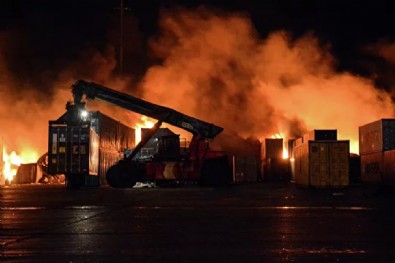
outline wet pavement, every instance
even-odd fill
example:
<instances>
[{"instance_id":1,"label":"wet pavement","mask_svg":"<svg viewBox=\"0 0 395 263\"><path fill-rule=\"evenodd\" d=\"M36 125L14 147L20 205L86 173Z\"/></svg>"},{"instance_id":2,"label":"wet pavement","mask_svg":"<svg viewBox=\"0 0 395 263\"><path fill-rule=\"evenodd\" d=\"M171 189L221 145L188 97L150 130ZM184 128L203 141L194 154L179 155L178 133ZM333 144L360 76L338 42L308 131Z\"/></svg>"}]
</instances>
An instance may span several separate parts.
<instances>
[{"instance_id":1,"label":"wet pavement","mask_svg":"<svg viewBox=\"0 0 395 263\"><path fill-rule=\"evenodd\" d=\"M299 188L290 183L261 183L245 185L237 185L221 188L179 187L175 188L121 189L104 188L79 190L67 190L62 186L38 185L0 187L0 261L14 262L280 262L393 262L395 253L395 191L389 188L383 189L373 186L354 186L341 190Z\"/></svg>"}]
</instances>

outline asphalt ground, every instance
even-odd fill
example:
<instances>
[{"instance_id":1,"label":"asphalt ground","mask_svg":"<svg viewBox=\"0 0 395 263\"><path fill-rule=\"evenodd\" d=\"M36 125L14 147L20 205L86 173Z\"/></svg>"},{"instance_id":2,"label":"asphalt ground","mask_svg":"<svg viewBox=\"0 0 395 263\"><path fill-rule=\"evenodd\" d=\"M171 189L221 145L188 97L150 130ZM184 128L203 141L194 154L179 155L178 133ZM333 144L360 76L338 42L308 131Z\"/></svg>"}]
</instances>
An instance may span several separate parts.
<instances>
[{"instance_id":1,"label":"asphalt ground","mask_svg":"<svg viewBox=\"0 0 395 263\"><path fill-rule=\"evenodd\" d=\"M134 189L116 189L105 187L96 189L66 190L63 185L13 185L0 188L0 262L283 262L395 262L395 190L390 187L356 185L343 189L312 189L300 188L291 183L257 183L215 188L193 186Z\"/></svg>"}]
</instances>

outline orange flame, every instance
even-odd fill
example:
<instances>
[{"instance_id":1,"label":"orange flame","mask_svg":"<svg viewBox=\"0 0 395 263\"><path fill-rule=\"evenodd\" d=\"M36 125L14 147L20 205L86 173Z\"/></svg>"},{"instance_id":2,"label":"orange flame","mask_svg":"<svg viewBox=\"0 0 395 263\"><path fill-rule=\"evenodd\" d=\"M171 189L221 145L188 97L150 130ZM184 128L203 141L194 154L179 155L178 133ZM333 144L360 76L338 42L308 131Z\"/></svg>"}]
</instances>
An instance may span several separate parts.
<instances>
[{"instance_id":1,"label":"orange flame","mask_svg":"<svg viewBox=\"0 0 395 263\"><path fill-rule=\"evenodd\" d=\"M152 128L154 125L154 121L145 116L141 116L141 123L137 123L135 126L135 145L136 145L140 142L142 138L140 137L142 136L141 132L141 128Z\"/></svg>"},{"instance_id":2,"label":"orange flame","mask_svg":"<svg viewBox=\"0 0 395 263\"><path fill-rule=\"evenodd\" d=\"M283 139L283 151L282 158L284 159L288 159L289 157L288 145L288 141L285 137L285 135L281 132L276 134L275 134L271 136L274 139Z\"/></svg>"},{"instance_id":3,"label":"orange flame","mask_svg":"<svg viewBox=\"0 0 395 263\"><path fill-rule=\"evenodd\" d=\"M31 149L23 149L19 155L14 151L11 151L11 153L7 153L6 149L4 147L3 152L3 160L4 164L2 174L3 172L4 178L4 179L8 181L8 182L12 182L17 172L18 167L23 163L33 163L37 161L38 157L38 153L35 151Z\"/></svg>"}]
</instances>

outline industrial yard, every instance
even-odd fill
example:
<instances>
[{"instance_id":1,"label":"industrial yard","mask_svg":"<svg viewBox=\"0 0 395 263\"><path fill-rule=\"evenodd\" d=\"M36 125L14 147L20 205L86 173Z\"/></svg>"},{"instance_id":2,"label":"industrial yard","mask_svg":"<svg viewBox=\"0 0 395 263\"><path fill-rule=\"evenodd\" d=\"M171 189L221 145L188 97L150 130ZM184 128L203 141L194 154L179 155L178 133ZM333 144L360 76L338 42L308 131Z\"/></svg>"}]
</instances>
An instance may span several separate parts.
<instances>
[{"instance_id":1,"label":"industrial yard","mask_svg":"<svg viewBox=\"0 0 395 263\"><path fill-rule=\"evenodd\" d=\"M64 190L62 186L50 185L17 185L1 188L0 261L5 262L158 262L354 262L391 262L394 256L392 245L395 240L394 214L395 196L394 189L371 186L356 185L341 189L311 189L298 187L290 183L279 182L275 183L241 184L218 188L205 188L193 186L183 187L139 189L118 189L104 187L81 190Z\"/></svg>"}]
</instances>

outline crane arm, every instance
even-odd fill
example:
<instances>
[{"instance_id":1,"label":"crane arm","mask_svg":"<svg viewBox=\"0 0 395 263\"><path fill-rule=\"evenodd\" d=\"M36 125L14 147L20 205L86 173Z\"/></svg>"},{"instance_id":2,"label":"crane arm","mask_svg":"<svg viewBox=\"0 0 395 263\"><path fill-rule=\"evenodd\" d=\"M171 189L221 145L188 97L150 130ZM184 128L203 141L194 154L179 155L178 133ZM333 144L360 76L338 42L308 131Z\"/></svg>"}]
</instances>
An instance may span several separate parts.
<instances>
[{"instance_id":1,"label":"crane arm","mask_svg":"<svg viewBox=\"0 0 395 263\"><path fill-rule=\"evenodd\" d=\"M133 96L113 90L107 87L95 83L82 80L78 80L73 86L74 103L77 104L82 102L85 94L86 98L90 100L98 99L137 113L150 117L159 121L164 122L191 132L194 135L199 135L204 138L213 138L223 131L223 128L181 113L170 108L155 104Z\"/></svg>"}]
</instances>

